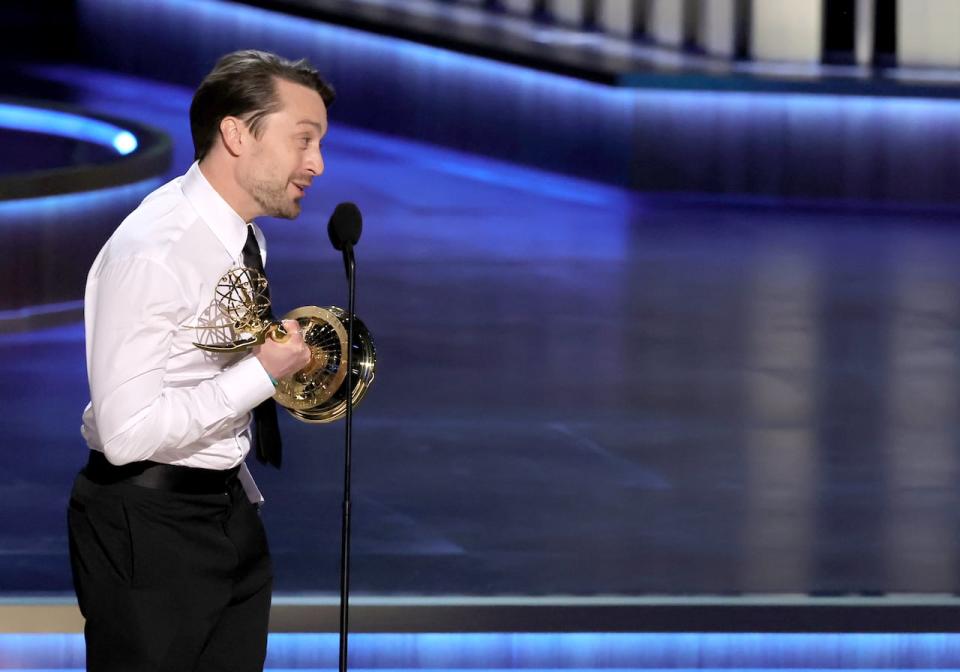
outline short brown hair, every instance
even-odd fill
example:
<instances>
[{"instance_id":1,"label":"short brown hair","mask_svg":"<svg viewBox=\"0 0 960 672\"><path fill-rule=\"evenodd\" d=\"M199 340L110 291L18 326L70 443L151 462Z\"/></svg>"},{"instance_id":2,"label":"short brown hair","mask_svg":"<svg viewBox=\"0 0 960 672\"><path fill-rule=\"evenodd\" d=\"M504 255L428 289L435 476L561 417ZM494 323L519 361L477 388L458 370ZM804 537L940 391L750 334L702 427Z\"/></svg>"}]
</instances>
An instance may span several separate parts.
<instances>
[{"instance_id":1,"label":"short brown hair","mask_svg":"<svg viewBox=\"0 0 960 672\"><path fill-rule=\"evenodd\" d=\"M244 120L256 138L260 136L263 117L281 108L276 89L276 80L281 79L305 86L318 92L326 106L330 107L335 97L334 90L305 59L290 61L268 52L253 50L243 50L224 55L201 83L193 97L190 109L190 120L196 160L202 160L211 149L216 139L222 119L228 116L235 116Z\"/></svg>"}]
</instances>

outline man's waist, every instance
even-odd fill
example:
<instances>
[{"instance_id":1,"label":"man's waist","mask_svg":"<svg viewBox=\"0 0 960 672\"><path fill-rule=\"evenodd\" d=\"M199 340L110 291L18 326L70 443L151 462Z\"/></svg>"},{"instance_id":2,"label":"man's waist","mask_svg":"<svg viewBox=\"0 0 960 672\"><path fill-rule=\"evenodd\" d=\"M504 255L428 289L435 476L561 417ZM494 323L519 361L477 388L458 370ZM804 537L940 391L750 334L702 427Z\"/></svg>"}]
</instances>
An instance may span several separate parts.
<instances>
[{"instance_id":1,"label":"man's waist","mask_svg":"<svg viewBox=\"0 0 960 672\"><path fill-rule=\"evenodd\" d=\"M155 462L212 470L224 470L232 468L243 462L251 447L251 433L249 425L249 415L238 417L235 422L222 427L214 433L204 437L202 441L191 445L160 448L153 456ZM106 452L103 438L101 437L92 405L88 403L82 417L81 434L88 448L101 453Z\"/></svg>"},{"instance_id":2,"label":"man's waist","mask_svg":"<svg viewBox=\"0 0 960 672\"><path fill-rule=\"evenodd\" d=\"M184 494L215 494L227 492L230 485L237 477L239 466L224 470L219 470L167 464L150 461L141 461L120 465L111 464L102 452L91 449L83 473L89 480L100 485L109 485L121 483Z\"/></svg>"}]
</instances>

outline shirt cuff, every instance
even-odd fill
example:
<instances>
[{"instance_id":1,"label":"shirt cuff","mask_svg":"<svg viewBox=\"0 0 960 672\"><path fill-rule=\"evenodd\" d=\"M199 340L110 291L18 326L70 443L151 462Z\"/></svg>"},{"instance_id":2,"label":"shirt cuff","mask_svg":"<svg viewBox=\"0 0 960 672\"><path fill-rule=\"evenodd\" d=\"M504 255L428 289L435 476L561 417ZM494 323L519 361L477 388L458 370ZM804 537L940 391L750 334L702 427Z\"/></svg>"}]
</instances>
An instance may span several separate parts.
<instances>
[{"instance_id":1,"label":"shirt cuff","mask_svg":"<svg viewBox=\"0 0 960 672\"><path fill-rule=\"evenodd\" d=\"M269 375L255 356L249 356L241 361L236 365L224 371L218 378L218 383L231 406L238 412L248 412L265 400L273 396L275 389Z\"/></svg>"}]
</instances>

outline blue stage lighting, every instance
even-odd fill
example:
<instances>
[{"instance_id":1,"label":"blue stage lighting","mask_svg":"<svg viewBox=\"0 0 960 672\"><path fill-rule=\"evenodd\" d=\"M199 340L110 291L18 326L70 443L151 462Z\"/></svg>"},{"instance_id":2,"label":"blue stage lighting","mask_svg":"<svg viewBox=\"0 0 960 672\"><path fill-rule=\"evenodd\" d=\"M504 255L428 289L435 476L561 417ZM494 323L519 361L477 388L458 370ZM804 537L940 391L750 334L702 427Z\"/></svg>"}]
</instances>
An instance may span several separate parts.
<instances>
[{"instance_id":1,"label":"blue stage lighting","mask_svg":"<svg viewBox=\"0 0 960 672\"><path fill-rule=\"evenodd\" d=\"M957 669L960 638L957 634L887 634L665 633L364 633L351 635L351 669L376 670L527 670L662 670L771 670L838 670ZM84 651L82 634L33 633L29 634L0 634L0 665L4 669L82 670ZM266 670L332 670L337 665L337 634L277 633L270 635Z\"/></svg>"},{"instance_id":2,"label":"blue stage lighting","mask_svg":"<svg viewBox=\"0 0 960 672\"><path fill-rule=\"evenodd\" d=\"M39 197L0 201L0 228L22 225L34 228L41 222L52 222L72 221L81 215L90 217L99 212L122 206L122 208L135 207L143 197L163 184L164 180L159 177L145 179L135 183L85 192L78 192Z\"/></svg>"},{"instance_id":3,"label":"blue stage lighting","mask_svg":"<svg viewBox=\"0 0 960 672\"><path fill-rule=\"evenodd\" d=\"M122 155L126 155L131 153L137 149L138 142L135 136L130 131L122 131L113 138L113 147Z\"/></svg>"},{"instance_id":4,"label":"blue stage lighting","mask_svg":"<svg viewBox=\"0 0 960 672\"><path fill-rule=\"evenodd\" d=\"M0 127L19 131L40 133L71 138L113 148L119 155L129 155L138 148L138 140L134 134L105 121L62 111L0 102Z\"/></svg>"}]
</instances>

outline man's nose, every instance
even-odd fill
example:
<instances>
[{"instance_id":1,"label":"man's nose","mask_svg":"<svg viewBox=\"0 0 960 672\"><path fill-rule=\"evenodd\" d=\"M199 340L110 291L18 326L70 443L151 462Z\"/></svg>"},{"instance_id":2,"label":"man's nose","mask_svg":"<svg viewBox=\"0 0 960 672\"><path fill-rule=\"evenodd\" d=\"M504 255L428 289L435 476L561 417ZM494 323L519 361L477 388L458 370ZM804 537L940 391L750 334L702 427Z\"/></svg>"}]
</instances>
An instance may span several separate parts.
<instances>
[{"instance_id":1,"label":"man's nose","mask_svg":"<svg viewBox=\"0 0 960 672\"><path fill-rule=\"evenodd\" d=\"M318 176L322 174L325 166L321 152L318 149L317 151L309 153L305 166L306 171Z\"/></svg>"}]
</instances>

